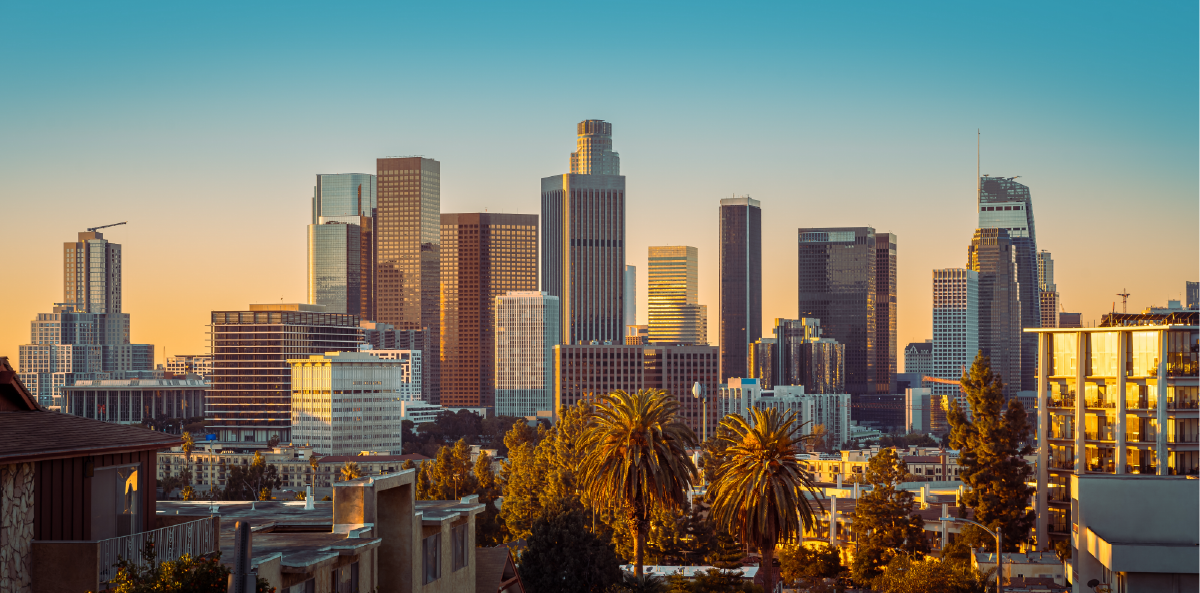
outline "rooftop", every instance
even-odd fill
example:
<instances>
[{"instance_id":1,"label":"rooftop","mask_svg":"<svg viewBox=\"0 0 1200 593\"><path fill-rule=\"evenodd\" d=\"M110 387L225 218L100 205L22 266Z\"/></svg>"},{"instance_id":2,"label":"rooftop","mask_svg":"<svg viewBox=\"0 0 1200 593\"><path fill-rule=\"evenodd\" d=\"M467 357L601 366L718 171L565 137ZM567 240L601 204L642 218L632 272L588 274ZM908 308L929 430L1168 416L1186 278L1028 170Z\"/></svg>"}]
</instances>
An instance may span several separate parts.
<instances>
[{"instance_id":1,"label":"rooftop","mask_svg":"<svg viewBox=\"0 0 1200 593\"><path fill-rule=\"evenodd\" d=\"M168 448L181 443L178 436L132 426L119 425L66 414L38 410L34 411L0 411L0 464L54 459L106 453Z\"/></svg>"}]
</instances>

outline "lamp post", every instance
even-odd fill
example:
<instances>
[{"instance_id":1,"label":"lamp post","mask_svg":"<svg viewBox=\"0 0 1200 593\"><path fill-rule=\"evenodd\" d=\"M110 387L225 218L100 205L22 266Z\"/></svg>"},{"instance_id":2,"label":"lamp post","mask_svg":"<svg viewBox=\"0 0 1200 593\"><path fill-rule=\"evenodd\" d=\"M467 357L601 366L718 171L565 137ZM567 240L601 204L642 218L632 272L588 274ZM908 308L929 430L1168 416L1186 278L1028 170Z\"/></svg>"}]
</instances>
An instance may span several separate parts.
<instances>
[{"instance_id":1,"label":"lamp post","mask_svg":"<svg viewBox=\"0 0 1200 593\"><path fill-rule=\"evenodd\" d=\"M704 387L701 383L695 382L692 388L692 395L701 402L702 412L702 434L701 445L706 441L707 419L706 421L707 403L707 399Z\"/></svg>"},{"instance_id":2,"label":"lamp post","mask_svg":"<svg viewBox=\"0 0 1200 593\"><path fill-rule=\"evenodd\" d=\"M997 539L997 593L1003 593L1003 583L1002 536L1002 531L998 529L996 531L992 531L982 524L975 521L963 518L949 517L942 520L955 522L970 523L982 529Z\"/></svg>"}]
</instances>

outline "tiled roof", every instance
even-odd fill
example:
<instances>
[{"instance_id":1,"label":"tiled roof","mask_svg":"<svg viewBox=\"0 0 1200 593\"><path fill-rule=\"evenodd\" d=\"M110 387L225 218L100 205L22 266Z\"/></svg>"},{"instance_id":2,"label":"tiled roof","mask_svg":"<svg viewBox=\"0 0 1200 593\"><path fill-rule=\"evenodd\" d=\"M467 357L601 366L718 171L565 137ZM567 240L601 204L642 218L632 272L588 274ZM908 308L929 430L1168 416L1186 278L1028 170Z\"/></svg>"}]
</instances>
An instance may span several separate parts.
<instances>
[{"instance_id":1,"label":"tiled roof","mask_svg":"<svg viewBox=\"0 0 1200 593\"><path fill-rule=\"evenodd\" d=\"M178 436L137 427L114 424L61 413L42 411L0 411L0 464L72 457L105 453L167 448L181 443Z\"/></svg>"}]
</instances>

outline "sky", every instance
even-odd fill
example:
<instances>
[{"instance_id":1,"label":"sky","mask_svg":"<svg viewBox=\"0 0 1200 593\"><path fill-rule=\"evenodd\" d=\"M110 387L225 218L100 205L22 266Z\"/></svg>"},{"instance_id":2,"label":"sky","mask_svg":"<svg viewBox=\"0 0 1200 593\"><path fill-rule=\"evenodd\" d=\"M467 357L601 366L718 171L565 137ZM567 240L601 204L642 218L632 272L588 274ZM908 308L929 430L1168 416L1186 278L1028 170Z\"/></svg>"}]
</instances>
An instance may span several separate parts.
<instances>
[{"instance_id":1,"label":"sky","mask_svg":"<svg viewBox=\"0 0 1200 593\"><path fill-rule=\"evenodd\" d=\"M251 302L305 301L306 231L316 173L373 172L377 156L424 155L442 162L442 212L538 212L540 178L567 172L577 121L609 120L627 183L627 261L638 267L639 317L645 320L647 246L690 245L700 249L700 302L709 306L709 340L716 344L718 201L747 194L763 203L764 320L797 316L797 227L866 226L898 235L898 346L931 337L931 269L963 266L975 223L976 131L980 130L982 174L1019 176L1032 190L1039 248L1052 252L1063 306L1094 322L1128 291L1130 312L1183 297L1185 281L1200 278L1197 3L1151 3L715 3L14 3L0 4L0 164L0 247L6 280L0 295L0 354L15 361L33 318L63 298L60 245L88 227L129 221L102 233L123 246L124 311L132 316L132 342L156 344L157 356L206 352L209 311L243 309Z\"/></svg>"}]
</instances>

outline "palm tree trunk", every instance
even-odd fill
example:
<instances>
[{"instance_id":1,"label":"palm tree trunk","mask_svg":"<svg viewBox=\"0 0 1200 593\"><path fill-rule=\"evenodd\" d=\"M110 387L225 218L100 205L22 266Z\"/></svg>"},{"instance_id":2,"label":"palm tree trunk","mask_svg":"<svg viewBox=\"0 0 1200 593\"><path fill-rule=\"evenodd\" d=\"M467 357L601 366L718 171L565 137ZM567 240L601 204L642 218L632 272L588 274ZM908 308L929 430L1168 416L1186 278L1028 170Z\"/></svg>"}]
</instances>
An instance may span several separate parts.
<instances>
[{"instance_id":1,"label":"palm tree trunk","mask_svg":"<svg viewBox=\"0 0 1200 593\"><path fill-rule=\"evenodd\" d=\"M764 589L765 593L773 593L775 582L773 570L774 546L762 547L760 562L760 570L763 574Z\"/></svg>"},{"instance_id":2,"label":"palm tree trunk","mask_svg":"<svg viewBox=\"0 0 1200 593\"><path fill-rule=\"evenodd\" d=\"M646 535L643 526L646 522L642 520L640 510L637 505L628 510L628 518L629 526L633 536L634 554L634 576L640 580L643 576L643 568L645 539Z\"/></svg>"}]
</instances>

